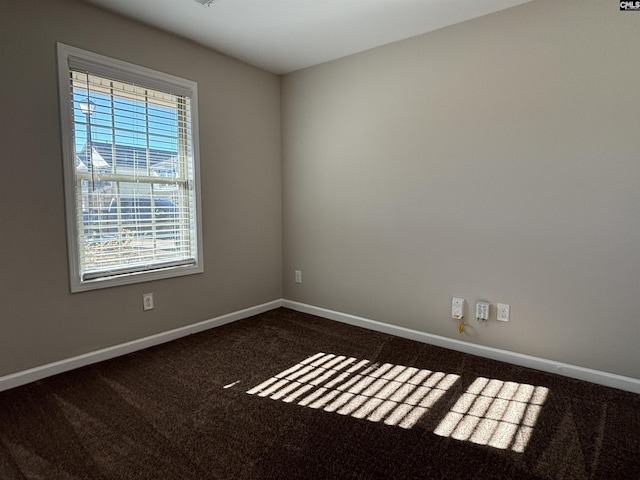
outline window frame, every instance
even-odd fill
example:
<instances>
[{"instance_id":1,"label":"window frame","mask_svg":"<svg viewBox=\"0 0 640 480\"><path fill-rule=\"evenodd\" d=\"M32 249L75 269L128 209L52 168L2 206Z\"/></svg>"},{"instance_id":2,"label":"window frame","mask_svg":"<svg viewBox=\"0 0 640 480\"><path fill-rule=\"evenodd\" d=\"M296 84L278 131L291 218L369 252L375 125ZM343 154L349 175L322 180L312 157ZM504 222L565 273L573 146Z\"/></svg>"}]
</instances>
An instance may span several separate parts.
<instances>
[{"instance_id":1,"label":"window frame","mask_svg":"<svg viewBox=\"0 0 640 480\"><path fill-rule=\"evenodd\" d=\"M204 269L203 252L200 175L197 83L189 80L60 43L57 43L59 96L64 177L65 206L70 286L72 293L202 273ZM88 279L83 279L80 269L80 235L78 231L78 211L82 206L78 205L76 191L76 172L73 105L71 94L71 71L81 67L92 74L142 86L151 89L190 98L189 118L191 125L191 159L193 171L193 180L189 184L189 189L193 195L195 225L190 226L195 229L195 261L185 265L184 262L174 261L169 265L158 263L155 267L111 275L107 271L102 277L93 275Z\"/></svg>"}]
</instances>

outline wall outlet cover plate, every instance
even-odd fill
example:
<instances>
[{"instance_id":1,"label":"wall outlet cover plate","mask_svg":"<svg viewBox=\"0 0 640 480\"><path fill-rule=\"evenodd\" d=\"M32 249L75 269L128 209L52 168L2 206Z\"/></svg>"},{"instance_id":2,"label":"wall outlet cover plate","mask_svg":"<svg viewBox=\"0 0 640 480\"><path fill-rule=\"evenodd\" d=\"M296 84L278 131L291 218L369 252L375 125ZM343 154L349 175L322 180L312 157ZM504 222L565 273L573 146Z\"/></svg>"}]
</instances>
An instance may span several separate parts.
<instances>
[{"instance_id":1,"label":"wall outlet cover plate","mask_svg":"<svg viewBox=\"0 0 640 480\"><path fill-rule=\"evenodd\" d=\"M500 321L507 322L509 321L510 313L510 305L508 304L504 304L498 303L497 306L497 320Z\"/></svg>"},{"instance_id":2,"label":"wall outlet cover plate","mask_svg":"<svg viewBox=\"0 0 640 480\"><path fill-rule=\"evenodd\" d=\"M490 311L490 303L486 302L477 302L476 305L476 318L479 320L487 320L489 319Z\"/></svg>"}]
</instances>

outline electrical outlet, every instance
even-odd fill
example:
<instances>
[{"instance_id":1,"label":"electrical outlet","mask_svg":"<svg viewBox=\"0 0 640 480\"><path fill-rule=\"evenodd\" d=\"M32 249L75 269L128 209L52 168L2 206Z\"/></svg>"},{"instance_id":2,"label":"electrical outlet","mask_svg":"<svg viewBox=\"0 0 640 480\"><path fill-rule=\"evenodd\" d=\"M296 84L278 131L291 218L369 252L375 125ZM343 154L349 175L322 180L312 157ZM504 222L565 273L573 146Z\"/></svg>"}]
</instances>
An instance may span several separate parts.
<instances>
[{"instance_id":1,"label":"electrical outlet","mask_svg":"<svg viewBox=\"0 0 640 480\"><path fill-rule=\"evenodd\" d=\"M476 319L485 321L489 319L490 305L490 303L486 302L477 302L476 305Z\"/></svg>"},{"instance_id":2,"label":"electrical outlet","mask_svg":"<svg viewBox=\"0 0 640 480\"><path fill-rule=\"evenodd\" d=\"M295 273L295 282L298 283L302 283L302 273L300 270L296 270Z\"/></svg>"},{"instance_id":3,"label":"electrical outlet","mask_svg":"<svg viewBox=\"0 0 640 480\"><path fill-rule=\"evenodd\" d=\"M497 306L497 320L505 322L509 322L510 312L510 305L508 304L504 304L498 303Z\"/></svg>"},{"instance_id":4,"label":"electrical outlet","mask_svg":"<svg viewBox=\"0 0 640 480\"><path fill-rule=\"evenodd\" d=\"M150 310L154 308L154 302L153 293L145 293L147 294L143 294L143 310L148 311L146 310Z\"/></svg>"}]
</instances>

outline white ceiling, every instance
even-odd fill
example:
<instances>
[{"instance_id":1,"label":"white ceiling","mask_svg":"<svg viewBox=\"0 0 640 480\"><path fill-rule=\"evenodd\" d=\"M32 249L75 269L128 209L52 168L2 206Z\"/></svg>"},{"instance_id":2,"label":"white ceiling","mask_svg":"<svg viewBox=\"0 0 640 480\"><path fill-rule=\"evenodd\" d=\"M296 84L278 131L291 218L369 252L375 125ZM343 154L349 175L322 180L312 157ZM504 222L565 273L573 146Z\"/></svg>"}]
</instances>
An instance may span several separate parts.
<instances>
[{"instance_id":1,"label":"white ceiling","mask_svg":"<svg viewBox=\"0 0 640 480\"><path fill-rule=\"evenodd\" d=\"M223 53L274 73L283 74L411 37L527 2L532 0L214 0L210 6L202 6L194 0L84 0L110 10L185 37Z\"/></svg>"}]
</instances>

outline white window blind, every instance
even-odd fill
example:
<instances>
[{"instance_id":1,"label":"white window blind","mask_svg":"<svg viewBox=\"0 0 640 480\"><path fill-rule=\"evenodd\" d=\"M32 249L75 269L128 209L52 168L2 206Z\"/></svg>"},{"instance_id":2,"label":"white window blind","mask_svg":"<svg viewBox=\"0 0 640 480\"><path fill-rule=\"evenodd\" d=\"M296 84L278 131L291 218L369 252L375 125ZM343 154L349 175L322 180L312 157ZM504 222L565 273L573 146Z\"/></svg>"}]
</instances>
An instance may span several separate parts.
<instances>
[{"instance_id":1,"label":"white window blind","mask_svg":"<svg viewBox=\"0 0 640 480\"><path fill-rule=\"evenodd\" d=\"M65 149L65 174L72 291L76 291L192 273L202 272L197 146L196 85L192 82L59 44L59 56L61 111Z\"/></svg>"}]
</instances>

